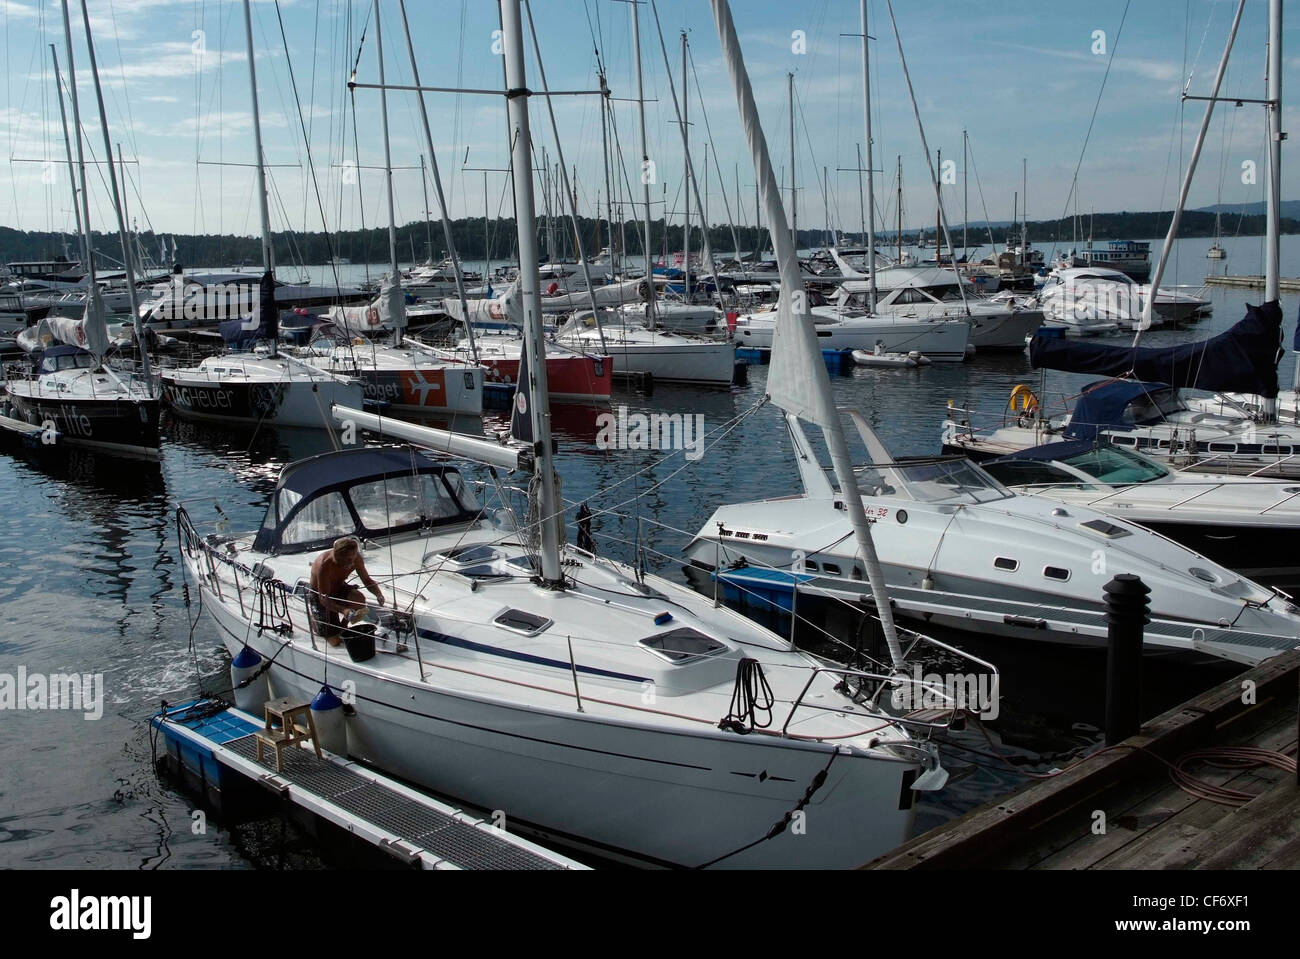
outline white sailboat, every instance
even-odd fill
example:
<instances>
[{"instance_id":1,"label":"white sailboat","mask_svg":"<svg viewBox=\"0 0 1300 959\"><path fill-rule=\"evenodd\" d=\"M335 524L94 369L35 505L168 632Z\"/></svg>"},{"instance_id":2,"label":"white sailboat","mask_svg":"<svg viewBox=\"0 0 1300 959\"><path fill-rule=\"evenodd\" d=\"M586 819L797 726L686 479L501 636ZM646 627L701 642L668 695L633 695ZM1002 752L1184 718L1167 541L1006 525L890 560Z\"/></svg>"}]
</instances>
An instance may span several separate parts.
<instances>
[{"instance_id":1,"label":"white sailboat","mask_svg":"<svg viewBox=\"0 0 1300 959\"><path fill-rule=\"evenodd\" d=\"M632 862L664 866L844 866L861 864L907 837L915 790L939 787L945 778L934 751L868 696L845 696L842 676L882 692L884 676L831 667L690 589L566 545L558 479L553 470L545 362L529 363L515 406L514 434L528 445L502 446L340 408L335 416L527 476L533 491L531 517L517 527L506 510L488 513L457 468L408 448L351 449L294 463L283 471L261 530L255 535L203 538L182 513L182 553L228 650L269 661L270 686L276 695L312 698L325 682L355 684L355 714L346 720L348 753L475 808L502 811L509 825ZM363 537L366 563L396 610L371 609L374 653L353 641L357 657L316 637L308 614L312 555L346 533ZM515 205L521 224L534 221L520 3L501 2ZM518 234L528 356L544 359L536 236L526 227ZM771 827L812 799L817 825L800 836ZM730 36L724 47L739 56L726 5L714 4ZM759 709L730 705L753 695Z\"/></svg>"},{"instance_id":2,"label":"white sailboat","mask_svg":"<svg viewBox=\"0 0 1300 959\"><path fill-rule=\"evenodd\" d=\"M327 428L329 405L339 403L360 408L364 400L359 380L318 368L294 355L280 352L276 284L260 124L256 71L249 0L243 0L251 90L258 201L260 214L263 274L258 283L256 307L246 319L223 323L223 335L236 339L263 337L267 346L257 351L204 358L197 366L168 368L160 371L164 395L171 409L182 418L235 423L247 423L306 428Z\"/></svg>"}]
</instances>

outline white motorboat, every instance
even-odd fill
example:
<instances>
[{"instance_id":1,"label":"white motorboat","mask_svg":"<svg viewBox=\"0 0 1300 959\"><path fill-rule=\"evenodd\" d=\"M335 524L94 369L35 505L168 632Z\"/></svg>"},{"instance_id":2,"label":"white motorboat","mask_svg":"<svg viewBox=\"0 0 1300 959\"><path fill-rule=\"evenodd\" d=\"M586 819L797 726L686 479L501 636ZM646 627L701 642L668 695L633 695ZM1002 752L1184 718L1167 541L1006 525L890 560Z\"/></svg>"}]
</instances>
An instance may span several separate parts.
<instances>
[{"instance_id":1,"label":"white motorboat","mask_svg":"<svg viewBox=\"0 0 1300 959\"><path fill-rule=\"evenodd\" d=\"M1300 645L1300 611L1286 598L1245 579L1209 559L1129 521L1080 505L1065 506L1051 499L1016 495L965 458L932 458L893 463L860 413L852 415L872 464L859 470L856 493L875 522L872 530L890 597L902 614L952 627L1035 641L1104 646L1107 632L1102 586L1117 573L1134 573L1150 588L1151 621L1145 633L1147 647L1252 662ZM722 506L703 524L685 553L697 565L744 584L750 567L791 571L791 556L799 568L788 576L788 587L810 596L857 602L871 595L868 576L855 550L844 505L847 494L829 482L796 421L790 421L804 492L800 495Z\"/></svg>"},{"instance_id":2,"label":"white motorboat","mask_svg":"<svg viewBox=\"0 0 1300 959\"><path fill-rule=\"evenodd\" d=\"M576 312L555 334L555 342L571 349L591 353L606 353L613 358L615 377L637 374L651 376L655 383L669 383L709 387L731 387L735 374L735 345L727 339L689 336L663 329L648 327L627 315L602 311L599 320L588 310Z\"/></svg>"},{"instance_id":3,"label":"white motorboat","mask_svg":"<svg viewBox=\"0 0 1300 959\"><path fill-rule=\"evenodd\" d=\"M981 464L990 475L1016 492L1044 497L1069 505L1086 507L1155 530L1249 578L1291 590L1300 584L1300 562L1294 546L1300 531L1300 485L1288 481L1257 479L1232 474L1214 475L1183 472L1116 445L1083 441L1066 441L1035 447Z\"/></svg>"},{"instance_id":4,"label":"white motorboat","mask_svg":"<svg viewBox=\"0 0 1300 959\"><path fill-rule=\"evenodd\" d=\"M1081 336L1115 329L1136 330L1141 323L1149 286L1136 282L1120 271L1095 267L1057 269L1049 275L1038 294L1048 326L1059 326ZM1156 326L1166 320L1178 322L1209 312L1211 304L1203 289L1195 292L1162 287L1155 295L1153 321Z\"/></svg>"},{"instance_id":5,"label":"white motorboat","mask_svg":"<svg viewBox=\"0 0 1300 959\"><path fill-rule=\"evenodd\" d=\"M956 271L947 268L895 266L876 270L877 297L875 313L905 319L960 319L970 326L969 341L977 351L1022 350L1027 337L1043 324L1043 312L1032 297L989 299L980 295L975 285ZM869 304L870 280L858 276L843 283L835 301L836 307L866 310Z\"/></svg>"}]
</instances>

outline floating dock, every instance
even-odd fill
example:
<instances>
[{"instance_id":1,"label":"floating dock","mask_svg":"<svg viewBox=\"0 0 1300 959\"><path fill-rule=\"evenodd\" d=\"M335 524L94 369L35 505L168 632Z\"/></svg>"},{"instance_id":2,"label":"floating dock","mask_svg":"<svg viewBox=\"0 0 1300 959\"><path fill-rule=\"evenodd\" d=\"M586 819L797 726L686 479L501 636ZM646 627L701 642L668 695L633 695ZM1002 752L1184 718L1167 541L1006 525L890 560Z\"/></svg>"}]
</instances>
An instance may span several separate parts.
<instances>
[{"instance_id":1,"label":"floating dock","mask_svg":"<svg viewBox=\"0 0 1300 959\"><path fill-rule=\"evenodd\" d=\"M1265 277L1258 275L1206 275L1205 285L1238 288L1257 288L1262 289L1265 285ZM1300 278L1279 278L1279 291L1284 292L1300 292Z\"/></svg>"},{"instance_id":2,"label":"floating dock","mask_svg":"<svg viewBox=\"0 0 1300 959\"><path fill-rule=\"evenodd\" d=\"M223 799L241 784L255 783L306 815L326 821L410 866L425 869L550 870L589 868L349 760L323 750L320 759L308 743L284 749L283 768L277 772L274 749L258 761L255 734L264 722L216 700L196 700L155 715L150 723L167 747L161 760L214 808L223 809Z\"/></svg>"},{"instance_id":3,"label":"floating dock","mask_svg":"<svg viewBox=\"0 0 1300 959\"><path fill-rule=\"evenodd\" d=\"M1163 869L1300 868L1300 783L1296 771L1300 651L1275 657L1144 724L1138 735L1099 751L1050 778L1036 780L1017 791L917 837L864 867L871 869ZM1225 788L1254 797L1240 806L1211 800L1204 795ZM1263 754L1242 749L1289 756L1290 768L1251 764ZM1170 771L1178 769L1191 789L1180 788Z\"/></svg>"}]
</instances>

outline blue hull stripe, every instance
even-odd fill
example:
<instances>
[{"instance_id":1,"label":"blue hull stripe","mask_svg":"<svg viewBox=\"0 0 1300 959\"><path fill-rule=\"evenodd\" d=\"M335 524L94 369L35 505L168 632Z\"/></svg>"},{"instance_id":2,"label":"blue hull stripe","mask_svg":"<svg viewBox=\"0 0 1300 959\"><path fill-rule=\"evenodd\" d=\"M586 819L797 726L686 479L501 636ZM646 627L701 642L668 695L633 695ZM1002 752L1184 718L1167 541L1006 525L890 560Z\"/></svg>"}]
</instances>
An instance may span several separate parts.
<instances>
[{"instance_id":1,"label":"blue hull stripe","mask_svg":"<svg viewBox=\"0 0 1300 959\"><path fill-rule=\"evenodd\" d=\"M491 655L499 656L527 663L562 669L569 672L572 668L568 662L474 642L425 629L418 629L420 637L433 641ZM651 682L650 678L580 665L575 668L580 673L640 683Z\"/></svg>"}]
</instances>

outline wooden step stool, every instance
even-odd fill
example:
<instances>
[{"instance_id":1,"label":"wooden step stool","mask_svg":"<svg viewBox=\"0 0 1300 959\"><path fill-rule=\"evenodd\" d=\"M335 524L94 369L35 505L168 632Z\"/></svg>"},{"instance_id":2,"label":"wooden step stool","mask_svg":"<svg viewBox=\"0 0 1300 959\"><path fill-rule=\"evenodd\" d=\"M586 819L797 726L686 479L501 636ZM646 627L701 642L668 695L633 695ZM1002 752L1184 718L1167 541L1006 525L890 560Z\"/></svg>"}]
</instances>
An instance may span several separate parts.
<instances>
[{"instance_id":1,"label":"wooden step stool","mask_svg":"<svg viewBox=\"0 0 1300 959\"><path fill-rule=\"evenodd\" d=\"M277 772L283 771L283 751L285 747L308 741L312 742L317 758L323 758L319 744L309 702L294 701L291 697L282 697L265 703L265 727L254 732L257 741L256 758L261 763L264 747L274 748Z\"/></svg>"}]
</instances>

